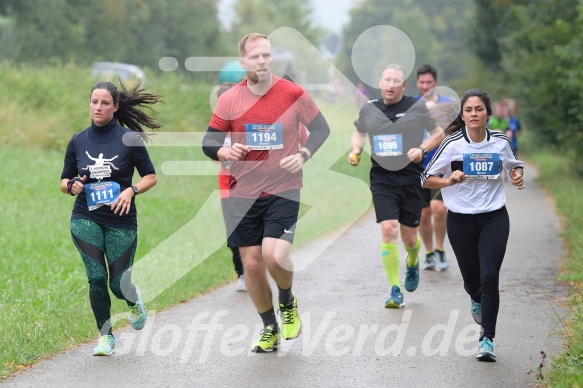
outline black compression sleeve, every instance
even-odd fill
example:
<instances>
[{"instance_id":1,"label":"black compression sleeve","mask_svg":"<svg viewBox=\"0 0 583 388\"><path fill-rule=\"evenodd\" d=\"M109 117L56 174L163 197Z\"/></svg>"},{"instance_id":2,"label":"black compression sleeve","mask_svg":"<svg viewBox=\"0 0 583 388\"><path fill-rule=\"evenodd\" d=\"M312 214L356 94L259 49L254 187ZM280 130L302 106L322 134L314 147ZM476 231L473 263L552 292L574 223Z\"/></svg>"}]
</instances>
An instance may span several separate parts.
<instances>
[{"instance_id":1,"label":"black compression sleeve","mask_svg":"<svg viewBox=\"0 0 583 388\"><path fill-rule=\"evenodd\" d=\"M309 150L312 155L317 151L328 137L330 133L330 128L324 116L319 112L317 116L306 126L310 133L307 141L304 147Z\"/></svg>"},{"instance_id":2,"label":"black compression sleeve","mask_svg":"<svg viewBox=\"0 0 583 388\"><path fill-rule=\"evenodd\" d=\"M203 140L202 145L203 153L210 158L216 161L220 160L219 159L217 154L220 148L223 147L224 142L227 135L227 132L220 131L209 126Z\"/></svg>"}]
</instances>

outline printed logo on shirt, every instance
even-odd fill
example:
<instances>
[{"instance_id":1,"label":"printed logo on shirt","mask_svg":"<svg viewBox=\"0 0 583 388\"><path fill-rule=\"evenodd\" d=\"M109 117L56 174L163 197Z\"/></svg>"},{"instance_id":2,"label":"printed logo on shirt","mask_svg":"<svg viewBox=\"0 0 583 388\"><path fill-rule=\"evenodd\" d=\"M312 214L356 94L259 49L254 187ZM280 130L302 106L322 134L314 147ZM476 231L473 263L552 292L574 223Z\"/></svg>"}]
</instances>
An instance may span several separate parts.
<instances>
[{"instance_id":1,"label":"printed logo on shirt","mask_svg":"<svg viewBox=\"0 0 583 388\"><path fill-rule=\"evenodd\" d=\"M111 158L104 158L103 152L102 154L101 152L97 158L91 156L87 150L86 153L87 157L92 160L96 162L94 165L87 165L87 167L81 170L89 170L90 174L90 178L101 180L105 178L111 177L112 168L116 170L119 170L112 161L120 155L117 155Z\"/></svg>"}]
</instances>

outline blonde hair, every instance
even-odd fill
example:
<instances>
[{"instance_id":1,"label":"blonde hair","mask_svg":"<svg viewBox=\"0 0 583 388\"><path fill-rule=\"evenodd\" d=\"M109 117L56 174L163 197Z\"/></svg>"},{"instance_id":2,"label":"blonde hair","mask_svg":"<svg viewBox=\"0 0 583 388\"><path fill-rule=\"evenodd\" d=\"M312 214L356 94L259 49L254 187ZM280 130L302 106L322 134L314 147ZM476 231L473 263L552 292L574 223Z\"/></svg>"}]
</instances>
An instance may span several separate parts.
<instances>
[{"instance_id":1,"label":"blonde hair","mask_svg":"<svg viewBox=\"0 0 583 388\"><path fill-rule=\"evenodd\" d=\"M403 82L405 82L407 78L407 75L404 69L398 64L388 64L383 71L383 73L387 70L391 69L402 73L403 77Z\"/></svg>"},{"instance_id":2,"label":"blonde hair","mask_svg":"<svg viewBox=\"0 0 583 388\"><path fill-rule=\"evenodd\" d=\"M244 36L239 42L239 49L240 57L242 57L246 54L245 49L245 45L247 41L253 41L261 39L267 39L268 41L268 36L264 34L260 33L254 33L256 32L252 33L249 33Z\"/></svg>"}]
</instances>

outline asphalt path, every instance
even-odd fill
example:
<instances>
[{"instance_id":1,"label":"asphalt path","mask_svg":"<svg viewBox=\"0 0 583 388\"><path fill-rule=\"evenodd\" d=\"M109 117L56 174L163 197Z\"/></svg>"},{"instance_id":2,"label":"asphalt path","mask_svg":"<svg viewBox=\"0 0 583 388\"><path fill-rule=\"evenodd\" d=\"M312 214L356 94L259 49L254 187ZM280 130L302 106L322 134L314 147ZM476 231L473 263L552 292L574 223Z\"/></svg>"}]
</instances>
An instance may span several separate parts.
<instances>
[{"instance_id":1,"label":"asphalt path","mask_svg":"<svg viewBox=\"0 0 583 388\"><path fill-rule=\"evenodd\" d=\"M92 357L95 340L25 369L0 383L4 387L90 387L94 386L161 387L193 386L204 387L254 387L261 386L300 387L304 386L367 387L395 386L404 387L457 387L480 386L507 387L535 386L539 372L546 373L549 367L548 358L563 350L559 321L566 313L567 288L555 282L563 254L558 218L554 212L554 205L536 183L534 169L526 168L526 190L520 191L506 183L507 205L511 220L511 233L500 280L501 302L495 339L497 363L476 362L478 327L470 316L470 300L463 288L461 276L450 245L445 246L451 266L446 272L422 271L419 288L413 293L405 292L405 309L384 309L384 303L389 291L380 257L380 229L369 212L334 241L319 240L293 251L294 261L325 244L330 245L320 256L295 275L294 287L298 300L304 330L297 339L283 342L280 351L267 354L249 353L248 348L259 336L260 322L247 293L235 292L233 283L160 313L151 312L146 327L138 332L128 327L115 332L117 343L116 353L109 357ZM405 252L400 242L403 272Z\"/></svg>"}]
</instances>

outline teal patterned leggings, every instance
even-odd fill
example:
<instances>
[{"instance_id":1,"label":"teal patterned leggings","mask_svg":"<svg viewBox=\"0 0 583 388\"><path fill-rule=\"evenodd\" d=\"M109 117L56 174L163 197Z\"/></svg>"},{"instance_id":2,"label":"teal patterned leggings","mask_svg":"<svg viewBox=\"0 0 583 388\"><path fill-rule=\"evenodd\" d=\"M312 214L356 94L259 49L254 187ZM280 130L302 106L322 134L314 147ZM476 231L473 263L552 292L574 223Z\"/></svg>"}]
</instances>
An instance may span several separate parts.
<instances>
[{"instance_id":1,"label":"teal patterned leggings","mask_svg":"<svg viewBox=\"0 0 583 388\"><path fill-rule=\"evenodd\" d=\"M73 241L83 260L89 284L89 299L96 321L98 329L102 335L111 334L111 301L108 289L108 285L114 295L119 299L125 300L129 305L134 305L137 298L135 286L131 282L131 271L137 244L137 232L134 230L108 227L85 219L72 219L71 224L71 232Z\"/></svg>"}]
</instances>

